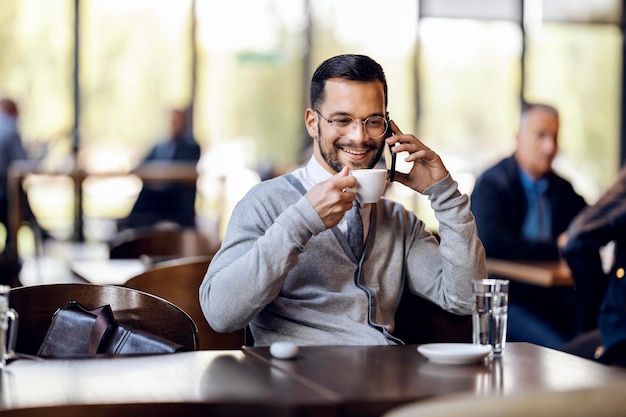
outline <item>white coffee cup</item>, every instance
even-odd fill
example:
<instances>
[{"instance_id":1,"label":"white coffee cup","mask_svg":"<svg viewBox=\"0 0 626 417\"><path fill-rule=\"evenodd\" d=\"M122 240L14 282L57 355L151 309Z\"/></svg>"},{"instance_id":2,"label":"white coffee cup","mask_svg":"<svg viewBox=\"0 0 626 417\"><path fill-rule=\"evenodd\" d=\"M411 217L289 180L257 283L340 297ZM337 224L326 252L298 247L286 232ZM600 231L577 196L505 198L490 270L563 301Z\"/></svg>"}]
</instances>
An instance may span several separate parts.
<instances>
[{"instance_id":1,"label":"white coffee cup","mask_svg":"<svg viewBox=\"0 0 626 417\"><path fill-rule=\"evenodd\" d=\"M386 169L359 169L355 170L351 170L349 174L357 178L358 182L356 189L357 199L358 203L375 203L383 196L386 186L388 173Z\"/></svg>"}]
</instances>

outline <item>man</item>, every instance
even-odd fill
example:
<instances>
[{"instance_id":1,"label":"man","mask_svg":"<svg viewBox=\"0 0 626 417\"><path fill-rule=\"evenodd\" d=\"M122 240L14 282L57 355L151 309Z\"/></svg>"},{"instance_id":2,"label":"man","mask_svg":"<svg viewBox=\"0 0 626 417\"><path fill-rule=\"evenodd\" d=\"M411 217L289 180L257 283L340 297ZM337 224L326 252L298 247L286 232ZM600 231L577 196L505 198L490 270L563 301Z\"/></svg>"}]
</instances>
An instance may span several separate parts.
<instances>
[{"instance_id":1,"label":"man","mask_svg":"<svg viewBox=\"0 0 626 417\"><path fill-rule=\"evenodd\" d=\"M457 314L469 314L472 309L471 280L486 277L484 253L469 206L469 196L461 195L438 155L412 135L403 133L395 123L389 122L393 135L387 139L387 86L383 68L369 57L358 55L340 55L323 62L313 74L310 93L311 105L305 112L306 128L314 143L313 155L307 164L288 175L268 180L254 187L235 207L221 248L212 261L200 289L200 299L205 316L215 331L228 332L249 326L256 345L268 345L281 339L303 345L395 344L403 342L393 336L394 314L406 283L410 290ZM356 179L348 173L353 169L372 168L378 161L386 144L395 145L394 152L408 151L415 166L408 175L395 175L400 183L428 196L440 222L440 245L421 220L398 204L383 198L378 203L358 205L354 208ZM364 227L364 248L360 257L348 246L346 213L359 214Z\"/></svg>"},{"instance_id":2,"label":"man","mask_svg":"<svg viewBox=\"0 0 626 417\"><path fill-rule=\"evenodd\" d=\"M14 226L9 220L9 208L8 173L11 164L15 161L27 159L27 154L23 146L18 126L19 112L18 104L12 99L5 97L0 99L0 221L6 228L6 235L4 249L0 254L0 284L15 286L20 286L19 275L21 268L21 262L19 258L16 244L10 236L16 236L18 230L11 230ZM42 230L35 219L27 200L24 195L22 203L24 208L23 214L35 232L41 232Z\"/></svg>"},{"instance_id":3,"label":"man","mask_svg":"<svg viewBox=\"0 0 626 417\"><path fill-rule=\"evenodd\" d=\"M156 225L161 222L173 222L183 227L195 227L195 203L196 189L195 185L181 184L167 184L165 185L144 185L129 216L121 222L120 227L125 228L133 228ZM187 129L187 114L185 110L173 108L170 112L169 127L169 137L164 141L154 146L144 160L143 164L159 161L164 161L198 163L201 153L201 148Z\"/></svg>"},{"instance_id":4,"label":"man","mask_svg":"<svg viewBox=\"0 0 626 417\"><path fill-rule=\"evenodd\" d=\"M586 209L575 218L568 230L568 240L563 249L563 255L571 269L578 288L582 288L591 298L603 300L599 314L599 327L581 335L565 346L563 350L607 364L626 366L626 282L624 278L626 265L626 168L623 168L617 181L593 206ZM603 270L600 249L611 241L615 243L614 252L614 261L607 275Z\"/></svg>"},{"instance_id":5,"label":"man","mask_svg":"<svg viewBox=\"0 0 626 417\"><path fill-rule=\"evenodd\" d=\"M540 103L525 103L522 107L519 130L516 136L516 148L513 155L502 160L484 172L477 180L471 197L472 211L476 218L479 236L484 245L488 257L507 259L530 260L559 260L559 240L571 221L586 205L584 199L575 192L571 184L553 171L552 164L558 150L559 115L554 107ZM512 282L510 290L509 339L527 341L550 347L557 347L572 335L574 294L572 289L548 289Z\"/></svg>"}]
</instances>

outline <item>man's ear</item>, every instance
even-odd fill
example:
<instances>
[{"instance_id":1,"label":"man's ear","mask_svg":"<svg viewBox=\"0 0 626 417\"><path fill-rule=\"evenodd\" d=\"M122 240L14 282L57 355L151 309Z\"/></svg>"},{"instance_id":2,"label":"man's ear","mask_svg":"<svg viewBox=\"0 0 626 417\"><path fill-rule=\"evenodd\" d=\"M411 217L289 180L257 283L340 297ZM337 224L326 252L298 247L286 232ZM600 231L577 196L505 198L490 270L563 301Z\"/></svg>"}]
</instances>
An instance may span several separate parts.
<instances>
[{"instance_id":1,"label":"man's ear","mask_svg":"<svg viewBox=\"0 0 626 417\"><path fill-rule=\"evenodd\" d=\"M315 111L311 108L307 108L305 112L305 122L306 128L308 133L312 138L317 139L318 130L317 127L317 116Z\"/></svg>"}]
</instances>

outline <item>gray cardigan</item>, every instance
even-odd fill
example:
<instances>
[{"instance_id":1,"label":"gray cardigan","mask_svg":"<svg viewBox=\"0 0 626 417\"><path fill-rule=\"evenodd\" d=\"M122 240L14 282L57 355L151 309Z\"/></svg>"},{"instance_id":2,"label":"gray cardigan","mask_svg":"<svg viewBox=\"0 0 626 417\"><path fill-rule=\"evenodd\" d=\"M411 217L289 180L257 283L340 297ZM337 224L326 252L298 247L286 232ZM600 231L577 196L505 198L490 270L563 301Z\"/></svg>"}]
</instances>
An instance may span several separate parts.
<instances>
[{"instance_id":1,"label":"gray cardigan","mask_svg":"<svg viewBox=\"0 0 626 417\"><path fill-rule=\"evenodd\" d=\"M223 243L210 265L200 289L200 299L205 318L217 332L231 332L249 325L257 346L268 345L277 340L287 340L302 345L370 345L403 343L390 335L394 328L394 315L406 282L411 291L428 299L457 314L470 314L472 309L471 280L487 277L484 249L478 238L475 222L469 208L469 197L458 192L457 183L448 177L424 191L430 200L439 224L440 244L413 212L408 211L400 204L383 198L372 207L368 235L362 259L355 259L343 234L336 227L326 229L320 217L298 187L294 176L288 175L263 182L252 188L233 211Z\"/></svg>"}]
</instances>

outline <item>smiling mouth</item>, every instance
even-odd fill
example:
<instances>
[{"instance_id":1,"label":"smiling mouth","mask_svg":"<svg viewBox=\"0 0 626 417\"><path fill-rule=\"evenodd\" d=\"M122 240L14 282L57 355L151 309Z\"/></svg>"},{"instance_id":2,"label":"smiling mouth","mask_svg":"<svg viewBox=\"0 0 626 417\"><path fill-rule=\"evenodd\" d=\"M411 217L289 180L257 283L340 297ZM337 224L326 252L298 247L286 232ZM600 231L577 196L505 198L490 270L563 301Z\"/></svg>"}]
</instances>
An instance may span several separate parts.
<instances>
[{"instance_id":1,"label":"smiling mouth","mask_svg":"<svg viewBox=\"0 0 626 417\"><path fill-rule=\"evenodd\" d=\"M365 150L357 150L345 148L342 148L343 151L350 154L355 155L364 155L369 151Z\"/></svg>"}]
</instances>

